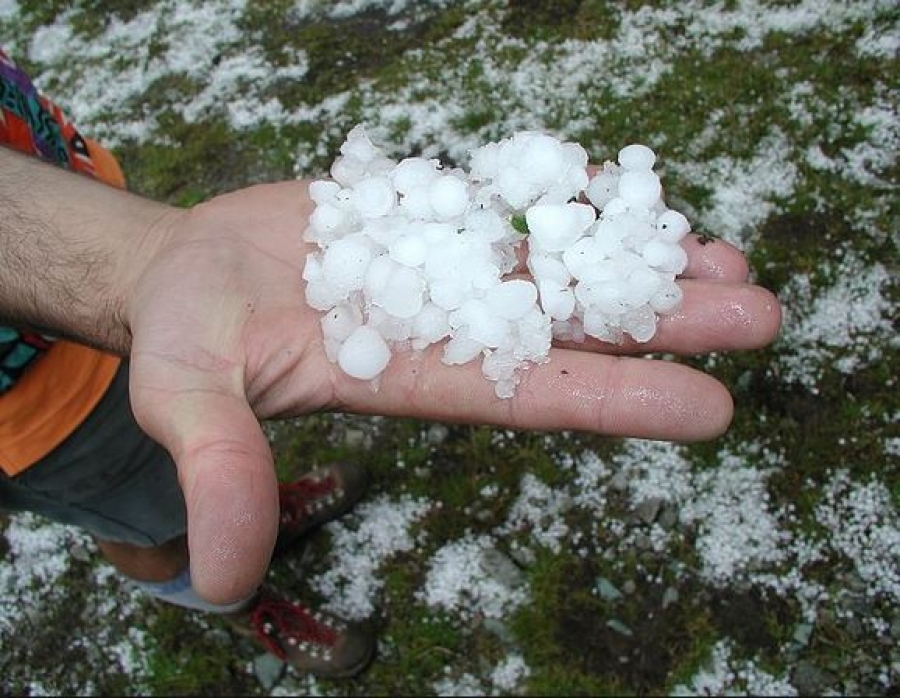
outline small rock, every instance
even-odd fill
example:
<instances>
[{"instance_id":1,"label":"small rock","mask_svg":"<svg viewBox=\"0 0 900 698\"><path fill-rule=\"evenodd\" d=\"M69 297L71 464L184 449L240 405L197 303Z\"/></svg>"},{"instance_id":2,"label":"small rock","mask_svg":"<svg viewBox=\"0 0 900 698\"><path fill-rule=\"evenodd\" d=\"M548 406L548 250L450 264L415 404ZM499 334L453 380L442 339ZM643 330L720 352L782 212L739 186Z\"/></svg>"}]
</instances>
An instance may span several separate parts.
<instances>
[{"instance_id":1,"label":"small rock","mask_svg":"<svg viewBox=\"0 0 900 698\"><path fill-rule=\"evenodd\" d=\"M285 668L285 664L272 654L267 653L256 656L253 661L253 670L256 678L264 690L271 691L278 683L284 674Z\"/></svg>"},{"instance_id":2,"label":"small rock","mask_svg":"<svg viewBox=\"0 0 900 698\"><path fill-rule=\"evenodd\" d=\"M607 601L613 602L622 598L623 594L611 581L603 577L599 577L595 583L594 589L600 597Z\"/></svg>"},{"instance_id":3,"label":"small rock","mask_svg":"<svg viewBox=\"0 0 900 698\"><path fill-rule=\"evenodd\" d=\"M652 524L657 518L664 503L664 499L657 497L652 497L642 501L634 508L633 513L634 517L640 522L647 524Z\"/></svg>"},{"instance_id":4,"label":"small rock","mask_svg":"<svg viewBox=\"0 0 900 698\"><path fill-rule=\"evenodd\" d=\"M449 428L441 424L432 424L429 428L426 434L426 442L435 446L445 442L449 434Z\"/></svg>"},{"instance_id":5,"label":"small rock","mask_svg":"<svg viewBox=\"0 0 900 698\"><path fill-rule=\"evenodd\" d=\"M509 552L510 558L519 566L526 569L534 565L536 561L536 556L533 550L527 547L513 546Z\"/></svg>"},{"instance_id":6,"label":"small rock","mask_svg":"<svg viewBox=\"0 0 900 698\"><path fill-rule=\"evenodd\" d=\"M364 450L370 449L372 445L372 436L367 430L352 428L346 428L344 435L344 441L346 445L352 448L360 448Z\"/></svg>"},{"instance_id":7,"label":"small rock","mask_svg":"<svg viewBox=\"0 0 900 698\"><path fill-rule=\"evenodd\" d=\"M637 588L636 584L633 580L629 579L623 585L623 589L624 593L630 595L636 592Z\"/></svg>"},{"instance_id":8,"label":"small rock","mask_svg":"<svg viewBox=\"0 0 900 698\"><path fill-rule=\"evenodd\" d=\"M629 476L623 471L619 471L610 479L609 484L610 488L620 491L624 491L628 488L629 482Z\"/></svg>"},{"instance_id":9,"label":"small rock","mask_svg":"<svg viewBox=\"0 0 900 698\"><path fill-rule=\"evenodd\" d=\"M890 631L891 637L900 643L900 612L894 616L891 626Z\"/></svg>"},{"instance_id":10,"label":"small rock","mask_svg":"<svg viewBox=\"0 0 900 698\"><path fill-rule=\"evenodd\" d=\"M483 622L483 626L485 630L495 636L497 639L506 649L511 650L518 648L518 642L515 636L508 626L500 620L492 617L486 617Z\"/></svg>"},{"instance_id":11,"label":"small rock","mask_svg":"<svg viewBox=\"0 0 900 698\"><path fill-rule=\"evenodd\" d=\"M821 695L825 690L833 685L836 681L835 675L830 672L820 668L806 660L801 660L796 666L792 674L792 682L800 695Z\"/></svg>"},{"instance_id":12,"label":"small rock","mask_svg":"<svg viewBox=\"0 0 900 698\"><path fill-rule=\"evenodd\" d=\"M678 602L680 595L678 591L675 587L668 587L664 592L661 603L664 610L670 606Z\"/></svg>"},{"instance_id":13,"label":"small rock","mask_svg":"<svg viewBox=\"0 0 900 698\"><path fill-rule=\"evenodd\" d=\"M800 647L806 647L809 643L814 627L812 624L806 623L800 623L795 628L793 635L793 640L796 645Z\"/></svg>"},{"instance_id":14,"label":"small rock","mask_svg":"<svg viewBox=\"0 0 900 698\"><path fill-rule=\"evenodd\" d=\"M480 564L483 571L505 586L511 589L519 587L525 584L525 575L512 559L496 548L488 548L482 552Z\"/></svg>"},{"instance_id":15,"label":"small rock","mask_svg":"<svg viewBox=\"0 0 900 698\"><path fill-rule=\"evenodd\" d=\"M663 507L658 519L658 523L664 530L669 531L673 530L678 523L678 511L676 507L672 505L667 505Z\"/></svg>"},{"instance_id":16,"label":"small rock","mask_svg":"<svg viewBox=\"0 0 900 698\"><path fill-rule=\"evenodd\" d=\"M633 637L633 631L628 626L618 619L611 619L606 622L606 626L618 634L628 637Z\"/></svg>"}]
</instances>

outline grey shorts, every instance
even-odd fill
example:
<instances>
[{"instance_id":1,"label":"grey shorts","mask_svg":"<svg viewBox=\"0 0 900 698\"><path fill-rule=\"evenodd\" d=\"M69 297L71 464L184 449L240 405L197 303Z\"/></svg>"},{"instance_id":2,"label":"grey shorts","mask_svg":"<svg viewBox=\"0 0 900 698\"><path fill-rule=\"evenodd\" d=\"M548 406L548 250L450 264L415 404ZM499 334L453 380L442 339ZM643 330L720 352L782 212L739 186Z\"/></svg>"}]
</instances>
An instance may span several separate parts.
<instances>
[{"instance_id":1,"label":"grey shorts","mask_svg":"<svg viewBox=\"0 0 900 698\"><path fill-rule=\"evenodd\" d=\"M57 522L81 527L102 540L129 543L144 547L160 545L186 532L186 511L174 464L168 453L146 435L135 422L128 395L128 362L124 361L98 405L81 426L46 457L12 479L0 472L0 511L30 511Z\"/></svg>"}]
</instances>

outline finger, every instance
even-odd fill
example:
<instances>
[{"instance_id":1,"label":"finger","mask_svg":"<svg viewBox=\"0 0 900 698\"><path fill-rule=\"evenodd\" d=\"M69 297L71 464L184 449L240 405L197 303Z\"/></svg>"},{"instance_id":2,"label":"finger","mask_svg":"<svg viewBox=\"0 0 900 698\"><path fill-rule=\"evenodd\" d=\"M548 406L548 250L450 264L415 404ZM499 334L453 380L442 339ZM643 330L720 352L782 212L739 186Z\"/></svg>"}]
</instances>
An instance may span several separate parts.
<instances>
[{"instance_id":1,"label":"finger","mask_svg":"<svg viewBox=\"0 0 900 698\"><path fill-rule=\"evenodd\" d=\"M137 354L133 357L132 392L136 415L143 428L169 451L176 463L187 509L191 577L197 594L213 603L227 604L242 600L253 594L266 573L277 532L278 503L277 486L270 448L257 420L242 394L239 381L230 379L228 373L198 371Z\"/></svg>"},{"instance_id":2,"label":"finger","mask_svg":"<svg viewBox=\"0 0 900 698\"><path fill-rule=\"evenodd\" d=\"M688 256L688 265L681 277L732 282L746 282L749 276L749 268L745 255L727 242L694 234L690 234L683 239L681 243Z\"/></svg>"},{"instance_id":3,"label":"finger","mask_svg":"<svg viewBox=\"0 0 900 698\"><path fill-rule=\"evenodd\" d=\"M605 353L622 354L661 352L689 355L718 351L748 350L766 346L776 337L781 325L781 308L774 295L762 287L739 283L682 280L678 282L684 294L681 306L672 314L660 317L655 335L647 342L637 342L628 337L622 344L614 344L587 337L584 343L560 342L559 346L588 349Z\"/></svg>"},{"instance_id":4,"label":"finger","mask_svg":"<svg viewBox=\"0 0 900 698\"><path fill-rule=\"evenodd\" d=\"M525 368L514 398L500 399L495 395L494 384L484 378L478 361L461 366L445 366L440 360L440 349L434 347L420 355L404 354L394 357L375 391L371 385L342 376L336 381L341 408L361 413L406 416L449 422L482 423L521 429L586 431L609 435L687 441L710 439L722 433L730 422L733 409L730 395L718 381L696 370L669 362L592 354L588 352L555 348L550 351L550 362Z\"/></svg>"}]
</instances>

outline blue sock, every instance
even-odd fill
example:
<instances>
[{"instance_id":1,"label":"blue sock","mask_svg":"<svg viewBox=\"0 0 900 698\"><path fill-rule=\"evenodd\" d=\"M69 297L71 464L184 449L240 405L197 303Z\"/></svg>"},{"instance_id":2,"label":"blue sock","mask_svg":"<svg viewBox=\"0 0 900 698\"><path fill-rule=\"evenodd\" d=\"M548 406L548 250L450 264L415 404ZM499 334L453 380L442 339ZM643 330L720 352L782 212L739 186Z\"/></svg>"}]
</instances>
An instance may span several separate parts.
<instances>
[{"instance_id":1,"label":"blue sock","mask_svg":"<svg viewBox=\"0 0 900 698\"><path fill-rule=\"evenodd\" d=\"M151 582L132 580L137 586L161 601L178 606L204 612L220 614L227 614L239 612L249 606L255 597L255 594L244 600L230 604L220 605L209 603L199 596L193 588L189 568L185 568L183 572L173 579L162 582Z\"/></svg>"}]
</instances>

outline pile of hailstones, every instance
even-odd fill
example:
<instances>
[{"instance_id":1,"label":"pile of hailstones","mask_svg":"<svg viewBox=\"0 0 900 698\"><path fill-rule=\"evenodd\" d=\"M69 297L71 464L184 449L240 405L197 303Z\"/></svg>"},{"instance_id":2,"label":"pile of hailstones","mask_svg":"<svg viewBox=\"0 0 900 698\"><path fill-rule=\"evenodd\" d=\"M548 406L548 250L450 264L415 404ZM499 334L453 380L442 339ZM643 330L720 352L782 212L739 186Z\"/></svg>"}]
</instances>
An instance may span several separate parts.
<instances>
[{"instance_id":1,"label":"pile of hailstones","mask_svg":"<svg viewBox=\"0 0 900 698\"><path fill-rule=\"evenodd\" d=\"M398 162L385 156L359 125L350 132L331 170L332 180L313 181L308 192L316 205L304 237L320 249L308 255L303 275L308 305L324 313L321 321L327 355L348 375L364 380L376 379L388 365L394 350L420 350L444 340L443 363L464 364L481 357L483 376L494 382L497 397L512 397L525 365L547 361L552 338L580 342L588 335L611 343L622 343L625 334L642 343L654 336L659 315L674 312L683 297L674 278L686 268L687 256L679 242L691 229L685 216L664 206L660 179L653 171L656 155L644 145L630 145L619 151L618 164L608 162L591 178L587 172L588 155L580 145L528 130L472 151L470 172L442 167L438 160L413 157ZM528 274L520 266L524 256Z\"/></svg>"}]
</instances>

